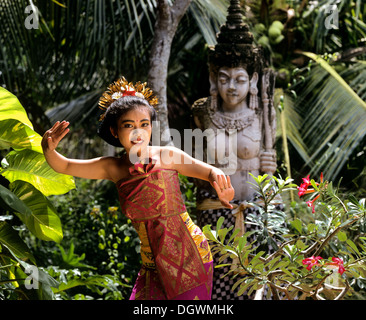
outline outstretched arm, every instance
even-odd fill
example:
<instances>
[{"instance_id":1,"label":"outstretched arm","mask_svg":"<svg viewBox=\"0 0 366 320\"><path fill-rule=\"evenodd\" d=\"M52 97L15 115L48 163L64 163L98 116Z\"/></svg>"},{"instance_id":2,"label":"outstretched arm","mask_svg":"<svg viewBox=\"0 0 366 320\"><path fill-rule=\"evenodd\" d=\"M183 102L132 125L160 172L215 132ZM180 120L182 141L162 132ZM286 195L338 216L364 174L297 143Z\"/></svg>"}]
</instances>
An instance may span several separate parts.
<instances>
[{"instance_id":1,"label":"outstretched arm","mask_svg":"<svg viewBox=\"0 0 366 320\"><path fill-rule=\"evenodd\" d=\"M166 147L163 152L167 152L165 155L170 161L170 167L183 175L209 181L212 186L215 190L222 204L226 207L231 209L234 207L229 203L234 197L235 191L231 184L230 177L225 175L222 170L192 157L178 148L172 147ZM164 162L164 153L161 156L162 162Z\"/></svg>"},{"instance_id":2,"label":"outstretched arm","mask_svg":"<svg viewBox=\"0 0 366 320\"><path fill-rule=\"evenodd\" d=\"M64 121L61 122L57 121L52 128L47 131L44 135L41 143L46 160L50 166L57 172L73 176L90 179L107 179L112 180L107 169L113 160L109 157L104 157L87 160L69 159L65 157L56 151L56 148L61 140L65 137L69 130L68 126L70 122Z\"/></svg>"}]
</instances>

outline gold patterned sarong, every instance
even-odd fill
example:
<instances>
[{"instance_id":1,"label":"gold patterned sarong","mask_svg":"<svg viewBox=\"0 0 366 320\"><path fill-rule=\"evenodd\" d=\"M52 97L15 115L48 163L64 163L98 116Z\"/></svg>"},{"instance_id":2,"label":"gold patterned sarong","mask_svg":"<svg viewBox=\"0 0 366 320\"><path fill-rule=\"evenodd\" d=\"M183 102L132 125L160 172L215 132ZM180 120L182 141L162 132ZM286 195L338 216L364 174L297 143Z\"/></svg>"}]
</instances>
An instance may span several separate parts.
<instances>
[{"instance_id":1,"label":"gold patterned sarong","mask_svg":"<svg viewBox=\"0 0 366 320\"><path fill-rule=\"evenodd\" d=\"M175 170L161 169L154 169L154 164L150 158L147 164L138 163L130 168L131 178L117 183L122 211L131 220L139 235L141 242L141 254L144 268L156 270L162 288L167 299L172 299L202 285L206 285L206 291L210 291L212 282L212 270L208 273L206 263L212 262L212 256L206 239L199 228L193 223L188 214L182 198L178 175Z\"/></svg>"}]
</instances>

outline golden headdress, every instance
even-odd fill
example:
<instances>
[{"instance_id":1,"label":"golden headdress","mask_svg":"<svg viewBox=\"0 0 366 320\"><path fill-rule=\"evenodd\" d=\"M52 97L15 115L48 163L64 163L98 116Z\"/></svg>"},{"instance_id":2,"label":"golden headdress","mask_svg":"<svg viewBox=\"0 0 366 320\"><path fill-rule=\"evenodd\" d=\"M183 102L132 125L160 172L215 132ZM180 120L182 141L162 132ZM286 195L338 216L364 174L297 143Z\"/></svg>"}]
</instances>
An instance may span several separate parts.
<instances>
[{"instance_id":1,"label":"golden headdress","mask_svg":"<svg viewBox=\"0 0 366 320\"><path fill-rule=\"evenodd\" d=\"M128 82L123 76L119 79L111 84L103 94L98 103L99 107L103 112L100 117L99 122L103 120L107 109L114 101L124 96L136 96L147 100L150 105L154 107L158 104L158 100L151 89L147 87L147 83L141 83L140 81L135 84Z\"/></svg>"}]
</instances>

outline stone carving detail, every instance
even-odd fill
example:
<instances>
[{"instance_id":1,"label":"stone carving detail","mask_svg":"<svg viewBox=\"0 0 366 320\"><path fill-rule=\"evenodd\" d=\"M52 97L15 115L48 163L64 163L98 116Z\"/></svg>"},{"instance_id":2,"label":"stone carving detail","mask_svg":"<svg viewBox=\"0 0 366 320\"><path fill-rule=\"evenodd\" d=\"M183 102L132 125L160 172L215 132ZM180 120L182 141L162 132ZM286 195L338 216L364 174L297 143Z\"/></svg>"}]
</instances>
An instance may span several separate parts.
<instances>
[{"instance_id":1,"label":"stone carving detail","mask_svg":"<svg viewBox=\"0 0 366 320\"><path fill-rule=\"evenodd\" d=\"M192 113L195 127L209 133L203 146L195 144L197 153L203 151L202 159L223 170L225 174L230 175L232 185L235 189L234 209L230 210L222 206L210 184L203 181L195 181L198 191L197 195L198 225L202 227L209 224L214 228L219 217L226 217L223 226L228 228L235 223L235 229L240 229L241 235L252 226L245 224L245 217L249 211L254 213L255 209L247 202L253 199L254 193L250 183L252 179L250 173L255 176L266 173L273 174L276 169L276 154L274 149L276 125L276 117L273 101L275 79L273 71L267 67L261 47L256 47L253 43L253 37L247 25L243 23L239 0L231 0L228 13L226 24L221 27L217 39L217 44L209 50L209 70L210 96L195 101L192 107ZM212 299L219 300L246 299L245 295L238 297L231 289L234 282L229 276L221 277L229 271L229 266L215 270L214 277ZM215 264L228 263L235 268L236 261L221 261L220 256L215 255Z\"/></svg>"},{"instance_id":2,"label":"stone carving detail","mask_svg":"<svg viewBox=\"0 0 366 320\"><path fill-rule=\"evenodd\" d=\"M275 111L273 106L274 72L266 66L261 47L256 47L253 43L253 37L247 25L243 23L243 18L240 12L239 1L232 0L228 11L227 22L221 28L217 38L217 44L209 51L210 96L193 102L192 110L195 126L203 130L211 129L217 132L215 139L211 138L205 147L205 154L215 161L214 165L221 168L225 173L230 175L238 200L249 200L252 196L252 191L246 181L250 181L249 172L255 175L266 173L272 174L276 169L276 156L274 147L276 124ZM229 146L233 144L234 130L236 134L236 154L227 154ZM236 157L235 161L230 158L231 166L227 166L227 161L219 161L225 157ZM220 150L216 145L220 142L225 142L226 150ZM216 129L225 129L225 137L221 131Z\"/></svg>"}]
</instances>

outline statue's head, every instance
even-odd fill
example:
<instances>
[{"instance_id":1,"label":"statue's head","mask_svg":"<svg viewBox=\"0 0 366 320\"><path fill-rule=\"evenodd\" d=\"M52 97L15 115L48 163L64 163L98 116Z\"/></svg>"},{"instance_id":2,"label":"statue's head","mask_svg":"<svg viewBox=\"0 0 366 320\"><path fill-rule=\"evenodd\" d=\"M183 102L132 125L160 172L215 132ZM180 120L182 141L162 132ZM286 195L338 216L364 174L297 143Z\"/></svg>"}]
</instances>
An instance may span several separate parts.
<instances>
[{"instance_id":1,"label":"statue's head","mask_svg":"<svg viewBox=\"0 0 366 320\"><path fill-rule=\"evenodd\" d=\"M221 94L219 81L223 73L240 73L244 75L238 79L247 77L248 88L245 92L246 97L251 86L251 82L255 81L255 86L257 85L258 75L264 67L265 62L261 47L256 47L253 43L253 36L249 31L249 27L243 21L243 17L240 11L240 2L237 0L232 0L228 10L228 14L226 24L220 27L220 31L217 37L217 43L214 47L210 48L209 54L210 82L210 91L211 95L215 95L219 94L224 98Z\"/></svg>"},{"instance_id":2,"label":"statue's head","mask_svg":"<svg viewBox=\"0 0 366 320\"><path fill-rule=\"evenodd\" d=\"M226 111L233 110L247 97L250 87L250 81L249 76L245 68L241 67L233 67L233 68L222 66L218 71L217 76L216 87L218 92L220 96L223 100L225 104Z\"/></svg>"}]
</instances>

